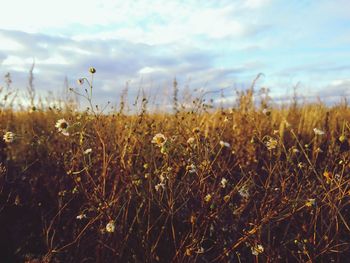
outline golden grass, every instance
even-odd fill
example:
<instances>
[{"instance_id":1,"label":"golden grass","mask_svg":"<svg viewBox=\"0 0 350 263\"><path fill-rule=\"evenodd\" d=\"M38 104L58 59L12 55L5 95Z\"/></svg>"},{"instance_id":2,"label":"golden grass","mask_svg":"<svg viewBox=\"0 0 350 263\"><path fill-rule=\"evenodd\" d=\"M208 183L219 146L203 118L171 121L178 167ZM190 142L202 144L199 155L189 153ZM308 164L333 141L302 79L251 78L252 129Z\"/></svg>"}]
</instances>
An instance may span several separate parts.
<instances>
[{"instance_id":1,"label":"golden grass","mask_svg":"<svg viewBox=\"0 0 350 263\"><path fill-rule=\"evenodd\" d=\"M145 102L140 113L128 116L121 113L101 114L89 112L78 112L68 107L63 109L38 109L31 111L2 110L0 116L2 133L9 131L17 135L12 143L1 142L0 159L0 256L7 262L40 259L47 262L329 262L345 262L349 254L349 220L350 181L349 168L349 131L350 109L345 105L330 107L320 104L307 104L266 111L253 105L252 91L241 95L239 102L232 110L208 110L203 105L187 110L179 109L180 103L176 97L176 114L148 113ZM63 118L69 123L69 136L65 136L55 128L56 121ZM164 134L165 138L151 141L157 133Z\"/></svg>"}]
</instances>

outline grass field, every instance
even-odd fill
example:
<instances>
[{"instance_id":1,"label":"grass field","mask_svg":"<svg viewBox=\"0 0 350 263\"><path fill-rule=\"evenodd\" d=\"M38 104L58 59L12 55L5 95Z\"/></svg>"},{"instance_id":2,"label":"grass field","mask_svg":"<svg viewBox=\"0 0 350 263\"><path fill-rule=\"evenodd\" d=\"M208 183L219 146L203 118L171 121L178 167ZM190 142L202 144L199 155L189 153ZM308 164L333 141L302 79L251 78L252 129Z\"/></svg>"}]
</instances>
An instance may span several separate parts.
<instances>
[{"instance_id":1,"label":"grass field","mask_svg":"<svg viewBox=\"0 0 350 263\"><path fill-rule=\"evenodd\" d=\"M73 106L55 107L37 107L30 110L14 110L11 105L1 108L0 122L3 139L0 144L0 262L346 262L350 254L350 188L349 159L350 109L346 102L330 107L322 103L300 104L296 101L287 106L273 107L270 101L262 99L260 107L253 100L254 93L252 88L238 96L237 102L229 108L212 108L197 97L191 106L182 107L174 88L174 113L148 112L147 98L140 98L139 109L133 114L124 114L123 109L105 114L93 107L85 111L77 111ZM93 105L92 91L86 78L81 85L87 85L86 100Z\"/></svg>"}]
</instances>

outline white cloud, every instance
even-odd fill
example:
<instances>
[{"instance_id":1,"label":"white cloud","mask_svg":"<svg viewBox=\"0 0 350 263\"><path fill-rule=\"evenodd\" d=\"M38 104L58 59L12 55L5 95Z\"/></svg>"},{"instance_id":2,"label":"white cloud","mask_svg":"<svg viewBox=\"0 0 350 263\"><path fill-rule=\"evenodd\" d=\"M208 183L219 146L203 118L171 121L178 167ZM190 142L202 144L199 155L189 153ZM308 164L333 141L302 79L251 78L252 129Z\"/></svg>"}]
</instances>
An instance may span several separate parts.
<instances>
[{"instance_id":1,"label":"white cloud","mask_svg":"<svg viewBox=\"0 0 350 263\"><path fill-rule=\"evenodd\" d=\"M20 44L12 39L11 39L7 37L2 34L0 34L0 50L5 51L17 51L23 49L23 45Z\"/></svg>"}]
</instances>

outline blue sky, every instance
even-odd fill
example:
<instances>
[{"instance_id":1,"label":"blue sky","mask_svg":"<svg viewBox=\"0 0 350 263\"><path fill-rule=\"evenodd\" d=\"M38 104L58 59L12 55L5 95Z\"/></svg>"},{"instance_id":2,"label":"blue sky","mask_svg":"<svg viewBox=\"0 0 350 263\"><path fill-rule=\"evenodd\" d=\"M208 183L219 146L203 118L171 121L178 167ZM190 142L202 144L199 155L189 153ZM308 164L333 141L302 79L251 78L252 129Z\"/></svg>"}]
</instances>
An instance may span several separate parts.
<instances>
[{"instance_id":1,"label":"blue sky","mask_svg":"<svg viewBox=\"0 0 350 263\"><path fill-rule=\"evenodd\" d=\"M242 89L250 84L258 73L264 74L257 84L257 88L268 87L277 102L291 95L294 86L298 84L300 94L309 99L320 97L326 101L337 101L342 96L350 96L350 14L347 0L303 0L293 1L277 0L183 1L143 0L137 1L99 0L64 0L58 1L36 0L29 1L14 0L3 2L0 20L0 74L5 75L8 71L12 74L13 86L24 91L31 63L35 58L35 86L41 96L45 96L48 90L58 95L62 90L64 78L68 78L70 86L77 88L76 79L87 74L87 70L91 65L97 68L95 91L95 97L98 103L109 100L116 102L128 82L130 97L135 96L140 86L149 94L157 94L158 104L166 104L171 90L172 80L176 77L180 88L194 93L199 90L219 90L223 88L228 101L233 98L235 88Z\"/></svg>"}]
</instances>

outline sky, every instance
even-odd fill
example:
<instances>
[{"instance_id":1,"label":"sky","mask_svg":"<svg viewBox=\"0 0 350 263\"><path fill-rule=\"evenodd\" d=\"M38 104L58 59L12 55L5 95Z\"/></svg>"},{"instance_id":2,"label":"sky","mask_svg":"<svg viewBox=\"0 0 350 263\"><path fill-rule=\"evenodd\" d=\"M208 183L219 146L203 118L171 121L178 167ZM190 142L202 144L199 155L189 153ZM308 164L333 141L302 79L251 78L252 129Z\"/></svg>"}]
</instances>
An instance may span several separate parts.
<instances>
[{"instance_id":1,"label":"sky","mask_svg":"<svg viewBox=\"0 0 350 263\"><path fill-rule=\"evenodd\" d=\"M220 100L217 91L222 90L228 103L234 100L235 90L247 89L259 72L263 74L256 84L256 89L263 87L270 89L271 95L276 102L283 101L291 96L295 86L301 97L312 100L318 97L327 102L339 101L341 97L350 96L350 16L348 0L299 0L295 1L277 0L218 0L212 1L186 0L141 0L137 1L101 0L62 0L58 1L38 0L25 1L21 0L1 1L2 13L0 17L0 75L10 72L14 87L24 93L31 65L35 60L34 85L38 94L45 97L49 91L56 95L63 91L65 77L70 87L79 90L77 79L87 76L89 67L94 66L97 71L94 77L94 98L96 103L117 102L126 86L129 90L129 98L134 98L140 89L154 98L156 104L165 107L172 92L172 82L176 79L181 92L195 95L199 92L211 91L215 99Z\"/></svg>"}]
</instances>

